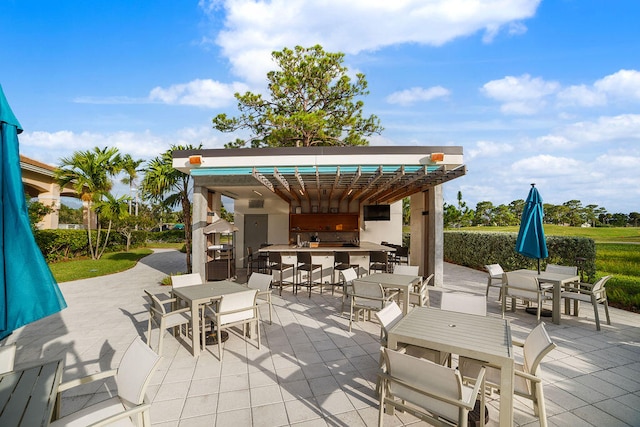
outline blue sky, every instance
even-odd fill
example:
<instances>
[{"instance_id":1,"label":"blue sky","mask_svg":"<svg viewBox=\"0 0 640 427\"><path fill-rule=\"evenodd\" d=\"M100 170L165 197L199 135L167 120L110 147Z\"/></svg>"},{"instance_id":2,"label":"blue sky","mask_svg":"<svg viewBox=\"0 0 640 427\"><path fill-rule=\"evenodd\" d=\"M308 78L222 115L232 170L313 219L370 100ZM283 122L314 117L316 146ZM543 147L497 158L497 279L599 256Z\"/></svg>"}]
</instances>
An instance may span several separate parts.
<instances>
[{"instance_id":1,"label":"blue sky","mask_svg":"<svg viewBox=\"0 0 640 427\"><path fill-rule=\"evenodd\" d=\"M265 91L266 73L274 67L269 53L287 47L321 45L328 51L346 53L345 65L366 75L371 95L364 98L366 113L378 115L385 130L371 139L371 145L463 145L468 174L445 185L445 201L455 203L458 190L471 208L484 199L500 204L526 198L530 183L535 182L545 202L559 204L572 199L605 207L610 213L640 211L640 67L638 18L640 3L635 0L474 0L385 0L263 1L241 0L69 1L3 0L0 16L0 84L25 131L20 137L20 151L25 155L53 165L62 157L97 146L114 146L136 158L150 159L174 144L202 144L206 148L219 148L237 136L213 131L210 120L219 113L238 114L233 92Z\"/></svg>"}]
</instances>

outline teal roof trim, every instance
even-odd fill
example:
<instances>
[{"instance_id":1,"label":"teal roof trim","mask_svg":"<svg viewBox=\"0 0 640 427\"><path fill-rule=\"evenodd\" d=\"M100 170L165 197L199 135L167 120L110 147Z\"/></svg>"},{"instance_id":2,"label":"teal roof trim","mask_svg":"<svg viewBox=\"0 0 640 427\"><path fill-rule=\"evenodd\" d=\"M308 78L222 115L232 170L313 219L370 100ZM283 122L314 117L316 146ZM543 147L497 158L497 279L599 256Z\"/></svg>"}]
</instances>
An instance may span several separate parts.
<instances>
[{"instance_id":1,"label":"teal roof trim","mask_svg":"<svg viewBox=\"0 0 640 427\"><path fill-rule=\"evenodd\" d=\"M254 167L218 167L212 168L202 167L192 169L190 173L194 176L241 176L252 175ZM316 170L321 174L336 174L338 166L306 166L297 168L298 172L302 174L315 174ZM387 165L382 167L383 173L394 173L400 169L402 165ZM357 171L358 166L348 165L350 166L339 166L342 173L353 173ZM297 167L277 167L278 171L283 174L294 174ZM409 166L405 165L404 168L406 173L413 173L425 167L420 165L413 165ZM360 166L362 173L375 173L379 168L379 166ZM257 172L270 175L274 173L274 167L256 167ZM427 165L427 171L432 172L439 169L440 165Z\"/></svg>"}]
</instances>

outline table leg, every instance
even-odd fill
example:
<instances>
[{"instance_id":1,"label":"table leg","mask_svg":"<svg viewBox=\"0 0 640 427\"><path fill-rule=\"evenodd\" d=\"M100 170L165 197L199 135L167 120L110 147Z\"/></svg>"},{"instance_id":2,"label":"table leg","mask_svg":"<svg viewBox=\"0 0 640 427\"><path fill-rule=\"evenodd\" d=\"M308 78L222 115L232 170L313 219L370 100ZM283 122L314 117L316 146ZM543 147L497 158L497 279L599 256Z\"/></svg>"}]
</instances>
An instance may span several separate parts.
<instances>
[{"instance_id":1,"label":"table leg","mask_svg":"<svg viewBox=\"0 0 640 427\"><path fill-rule=\"evenodd\" d=\"M407 315L409 306L410 296L410 288L414 285L412 283L403 290L403 315Z\"/></svg>"},{"instance_id":2,"label":"table leg","mask_svg":"<svg viewBox=\"0 0 640 427\"><path fill-rule=\"evenodd\" d=\"M200 335L200 325L199 306L196 302L191 302L191 315L192 337L192 353L194 357L198 357L200 353L201 348ZM204 345L204 343L201 344Z\"/></svg>"},{"instance_id":3,"label":"table leg","mask_svg":"<svg viewBox=\"0 0 640 427\"><path fill-rule=\"evenodd\" d=\"M560 301L561 299L561 290L562 284L559 282L555 282L553 285L553 290L552 313L552 322L555 324L560 324L561 311L561 305Z\"/></svg>"},{"instance_id":4,"label":"table leg","mask_svg":"<svg viewBox=\"0 0 640 427\"><path fill-rule=\"evenodd\" d=\"M500 389L499 423L500 426L513 426L513 406L514 384L514 359L509 359L501 366Z\"/></svg>"}]
</instances>

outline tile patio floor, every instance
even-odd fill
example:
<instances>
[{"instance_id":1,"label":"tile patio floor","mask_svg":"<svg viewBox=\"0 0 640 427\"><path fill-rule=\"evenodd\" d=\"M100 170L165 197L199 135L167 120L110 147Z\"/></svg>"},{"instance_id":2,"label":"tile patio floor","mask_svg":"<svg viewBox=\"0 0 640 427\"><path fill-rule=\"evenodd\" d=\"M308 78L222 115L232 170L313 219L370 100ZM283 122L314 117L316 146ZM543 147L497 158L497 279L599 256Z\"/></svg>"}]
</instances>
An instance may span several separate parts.
<instances>
[{"instance_id":1,"label":"tile patio floor","mask_svg":"<svg viewBox=\"0 0 640 427\"><path fill-rule=\"evenodd\" d=\"M284 289L282 298L274 294L274 323L262 323L262 349L257 349L253 341L246 342L233 332L225 347L222 363L217 360L217 347L210 347L198 358L193 358L188 349L189 344L166 333L163 359L147 391L152 402L151 417L154 426L371 426L377 423L377 403L373 392L377 367L379 326L373 322L358 322L349 334L347 315L340 315L340 292L319 294L317 288L310 299L304 291L293 297L290 289ZM167 274L185 270L184 255L172 250L160 250L126 272L98 278L60 284L69 307L62 312L19 329L7 341L18 343L17 366L41 359L65 358L66 362L65 380L116 367L127 345L137 336L146 337L147 302L143 296L143 288L156 293L169 291L158 283ZM612 326L602 325L602 332L596 332L592 308L583 305L580 318L563 315L561 325L547 324L547 329L558 346L543 362L543 374L549 424L553 426L640 426L640 315L611 308ZM459 290L483 294L485 289L485 273L446 263L444 290ZM84 388L63 397L63 413L105 399L114 384L107 383ZM522 341L535 323L535 317L520 309L514 314L509 312L514 338ZM529 402L516 400L514 412L515 426L538 425ZM416 419L406 413L386 418L385 425L393 426L417 424ZM489 315L499 315L498 290L492 287L488 305ZM497 400L489 401L490 426L497 426ZM431 289L431 306L439 307L439 289ZM157 346L157 330L153 330L153 346Z\"/></svg>"}]
</instances>

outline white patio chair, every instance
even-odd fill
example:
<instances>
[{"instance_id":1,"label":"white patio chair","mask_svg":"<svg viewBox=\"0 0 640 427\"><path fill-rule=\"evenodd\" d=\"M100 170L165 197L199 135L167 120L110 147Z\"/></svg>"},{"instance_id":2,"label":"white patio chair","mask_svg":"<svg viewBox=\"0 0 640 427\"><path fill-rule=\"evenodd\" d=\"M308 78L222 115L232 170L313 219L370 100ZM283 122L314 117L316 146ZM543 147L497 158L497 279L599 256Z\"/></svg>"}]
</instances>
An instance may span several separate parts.
<instances>
[{"instance_id":1,"label":"white patio chair","mask_svg":"<svg viewBox=\"0 0 640 427\"><path fill-rule=\"evenodd\" d=\"M441 310L444 310L477 315L486 316L487 310L486 297L481 295L476 295L467 293L451 292L443 292L441 298Z\"/></svg>"},{"instance_id":2,"label":"white patio chair","mask_svg":"<svg viewBox=\"0 0 640 427\"><path fill-rule=\"evenodd\" d=\"M448 425L454 425L467 426L469 411L473 409L478 396L484 375L485 369L481 368L476 385L472 387L463 384L460 374L457 370L395 351L383 348L382 351L385 362L385 370L379 374L382 380L382 385L379 400L379 427L383 425L385 406L388 414L392 415L396 408L409 413L430 424L439 426ZM480 401L481 425L484 426L484 409L485 405L484 394L480 395Z\"/></svg>"},{"instance_id":3,"label":"white patio chair","mask_svg":"<svg viewBox=\"0 0 640 427\"><path fill-rule=\"evenodd\" d=\"M429 307L429 299L428 286L429 282L433 280L434 274L432 274L422 281L418 289L409 293L409 303L414 306Z\"/></svg>"},{"instance_id":4,"label":"white patio chair","mask_svg":"<svg viewBox=\"0 0 640 427\"><path fill-rule=\"evenodd\" d=\"M221 331L236 326L242 326L243 338L247 335L246 326L255 324L255 331L257 335L257 347L260 348L259 316L258 307L256 303L258 290L251 289L251 290L227 294L221 297L217 309L208 305L205 317L211 321L216 330L218 346L218 352L219 360L222 360L222 344ZM203 323L202 328L204 332L205 325Z\"/></svg>"},{"instance_id":5,"label":"white patio chair","mask_svg":"<svg viewBox=\"0 0 640 427\"><path fill-rule=\"evenodd\" d=\"M529 302L537 302L537 321L540 322L540 317L543 300L552 300L552 296L546 293L539 287L538 279L534 276L519 274L516 272L508 272L504 275L506 278L506 282L503 286L502 305L502 313L503 319L506 308L506 302L507 298L511 298L511 311L515 312L516 306L516 298Z\"/></svg>"},{"instance_id":6,"label":"white patio chair","mask_svg":"<svg viewBox=\"0 0 640 427\"><path fill-rule=\"evenodd\" d=\"M539 417L541 427L545 427L547 424L545 404L542 383L540 364L544 357L557 346L551 340L542 321L528 335L524 342L513 341L514 345L523 348L523 364L515 363L514 394L531 400L533 404L534 414ZM471 359L461 358L459 369L465 381L475 381L483 363ZM488 388L500 390L500 369L486 365L485 383Z\"/></svg>"},{"instance_id":7,"label":"white patio chair","mask_svg":"<svg viewBox=\"0 0 640 427\"><path fill-rule=\"evenodd\" d=\"M188 273L190 274L171 275L172 288L177 288L187 286L199 285L204 283L204 281L199 273Z\"/></svg>"},{"instance_id":8,"label":"white patio chair","mask_svg":"<svg viewBox=\"0 0 640 427\"><path fill-rule=\"evenodd\" d=\"M354 313L356 314L356 321L359 320L361 312L364 320L364 312L367 311L369 320L371 320L371 311L378 311L385 307L398 294L397 292L385 293L381 284L368 282L355 279L352 282L353 289L351 297L351 304L349 328L349 332L351 332Z\"/></svg>"},{"instance_id":9,"label":"white patio chair","mask_svg":"<svg viewBox=\"0 0 640 427\"><path fill-rule=\"evenodd\" d=\"M341 271L340 274L343 288L342 299L341 313L344 313L344 307L345 301L348 297L350 300L353 290L352 283L354 279L357 279L358 277L356 270L352 267Z\"/></svg>"},{"instance_id":10,"label":"white patio chair","mask_svg":"<svg viewBox=\"0 0 640 427\"><path fill-rule=\"evenodd\" d=\"M61 384L58 388L54 420L49 426L56 427L64 426L73 427L82 427L91 425L146 426L151 426L149 411L151 404L145 401L145 392L161 357L143 343L140 338L136 338L128 347L117 369L98 373ZM60 413L61 393L74 387L114 376L117 387L117 393L114 397L84 408L79 411L55 420Z\"/></svg>"},{"instance_id":11,"label":"white patio chair","mask_svg":"<svg viewBox=\"0 0 640 427\"><path fill-rule=\"evenodd\" d=\"M161 357L163 348L163 337L166 329L171 328L174 334L176 326L181 333L182 326L186 324L188 333L188 326L191 322L190 307L181 308L176 310L167 309L166 304L173 306L177 298L172 298L161 301L156 295L152 294L147 290L144 290L150 300L147 339L147 345L151 346L151 339L152 323L158 326L159 330L158 353Z\"/></svg>"},{"instance_id":12,"label":"white patio chair","mask_svg":"<svg viewBox=\"0 0 640 427\"><path fill-rule=\"evenodd\" d=\"M596 327L599 332L601 330L598 309L600 302L604 305L607 324L611 325L608 307L608 303L605 286L607 281L612 277L611 275L600 278L596 283L592 285L588 283L574 283L572 287L567 287L561 293L561 298L575 301L578 305L580 301L590 303L593 305ZM577 306L573 310L578 310Z\"/></svg>"},{"instance_id":13,"label":"white patio chair","mask_svg":"<svg viewBox=\"0 0 640 427\"><path fill-rule=\"evenodd\" d=\"M272 324L272 292L270 288L272 280L272 276L268 274L254 272L249 278L247 286L248 288L258 290L257 297L257 304L260 305L268 304L269 312L269 324Z\"/></svg>"},{"instance_id":14,"label":"white patio chair","mask_svg":"<svg viewBox=\"0 0 640 427\"><path fill-rule=\"evenodd\" d=\"M382 309L374 314L381 325L380 344L383 348L388 346L388 336L389 330L399 322L403 316L402 310L394 300ZM416 346L401 344L397 350L410 355L432 361L436 363L441 363L441 352L434 350ZM379 377L377 382L376 393L380 393L381 378ZM384 365L384 359L381 352L379 363L382 369Z\"/></svg>"},{"instance_id":15,"label":"white patio chair","mask_svg":"<svg viewBox=\"0 0 640 427\"><path fill-rule=\"evenodd\" d=\"M485 270L487 271L488 275L486 293L486 297L488 297L490 287L499 287L500 289L499 300L502 301L502 288L503 282L502 282L504 270L502 268L499 264L490 264L485 266Z\"/></svg>"},{"instance_id":16,"label":"white patio chair","mask_svg":"<svg viewBox=\"0 0 640 427\"><path fill-rule=\"evenodd\" d=\"M8 372L13 371L14 367L15 358L16 352L16 344L11 344L4 346L0 347L0 374Z\"/></svg>"},{"instance_id":17,"label":"white patio chair","mask_svg":"<svg viewBox=\"0 0 640 427\"><path fill-rule=\"evenodd\" d=\"M418 276L419 274L419 266L401 265L396 265L393 270L393 274L400 274L405 275Z\"/></svg>"}]
</instances>

